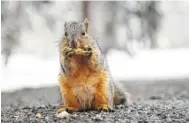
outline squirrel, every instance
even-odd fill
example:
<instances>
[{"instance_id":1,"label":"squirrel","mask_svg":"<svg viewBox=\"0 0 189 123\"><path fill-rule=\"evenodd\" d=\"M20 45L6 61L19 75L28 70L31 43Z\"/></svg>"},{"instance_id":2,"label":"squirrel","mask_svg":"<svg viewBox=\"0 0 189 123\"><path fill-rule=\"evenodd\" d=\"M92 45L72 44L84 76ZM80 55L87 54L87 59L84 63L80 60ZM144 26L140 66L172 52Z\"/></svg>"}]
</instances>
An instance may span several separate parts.
<instances>
[{"instance_id":1,"label":"squirrel","mask_svg":"<svg viewBox=\"0 0 189 123\"><path fill-rule=\"evenodd\" d=\"M90 110L109 111L113 111L114 105L123 104L130 104L130 94L122 90L114 83L112 78L105 58L101 51L99 46L97 42L88 32L89 23L88 19L85 19L84 22L73 21L69 21L64 23L64 35L62 39L59 44L60 61L60 65L59 82L61 94L64 106L58 109L57 112L67 111L68 112L83 111Z\"/></svg>"}]
</instances>

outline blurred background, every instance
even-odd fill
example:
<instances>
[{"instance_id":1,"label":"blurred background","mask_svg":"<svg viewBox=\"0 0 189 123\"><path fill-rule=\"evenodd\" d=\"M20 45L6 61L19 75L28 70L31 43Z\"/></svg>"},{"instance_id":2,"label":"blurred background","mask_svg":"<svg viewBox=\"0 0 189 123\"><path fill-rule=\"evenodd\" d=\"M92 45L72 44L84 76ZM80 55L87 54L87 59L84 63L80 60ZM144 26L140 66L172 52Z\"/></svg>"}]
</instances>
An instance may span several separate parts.
<instances>
[{"instance_id":1,"label":"blurred background","mask_svg":"<svg viewBox=\"0 0 189 123\"><path fill-rule=\"evenodd\" d=\"M1 1L1 66L2 76L1 87L2 91L11 91L23 88L34 88L52 86L58 85L59 61L58 43L59 43L64 32L63 25L65 21L82 21L86 18L88 18L90 22L90 32L97 40L103 53L105 54L113 77L116 81L126 81L137 80L141 81L148 80L178 79L189 78L189 1L164 1L160 2L150 1L125 1L120 2L116 1L106 2L85 1L77 2L66 1L62 2L54 1L37 1L33 2L11 1Z\"/></svg>"}]
</instances>

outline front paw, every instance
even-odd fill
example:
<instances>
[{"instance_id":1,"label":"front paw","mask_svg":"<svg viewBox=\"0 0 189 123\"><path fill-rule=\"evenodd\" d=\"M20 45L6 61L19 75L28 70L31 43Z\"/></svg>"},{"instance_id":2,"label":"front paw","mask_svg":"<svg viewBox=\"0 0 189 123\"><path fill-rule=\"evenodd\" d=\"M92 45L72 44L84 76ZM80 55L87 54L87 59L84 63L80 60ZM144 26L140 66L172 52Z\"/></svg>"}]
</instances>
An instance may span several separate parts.
<instances>
[{"instance_id":1,"label":"front paw","mask_svg":"<svg viewBox=\"0 0 189 123\"><path fill-rule=\"evenodd\" d=\"M64 56L69 57L70 57L74 54L74 50L72 48L68 47L67 46L64 50L64 54L63 52Z\"/></svg>"},{"instance_id":2,"label":"front paw","mask_svg":"<svg viewBox=\"0 0 189 123\"><path fill-rule=\"evenodd\" d=\"M97 110L100 111L104 111L109 112L107 111L112 112L115 111L108 105L102 105L98 107Z\"/></svg>"},{"instance_id":3,"label":"front paw","mask_svg":"<svg viewBox=\"0 0 189 123\"><path fill-rule=\"evenodd\" d=\"M76 48L74 54L76 55L87 56L91 56L92 55L92 51L87 49L82 48L84 49L78 48L77 50Z\"/></svg>"},{"instance_id":4,"label":"front paw","mask_svg":"<svg viewBox=\"0 0 189 123\"><path fill-rule=\"evenodd\" d=\"M60 112L66 111L70 113L74 112L79 111L79 109L72 107L62 107L60 108L55 112L60 113L62 113Z\"/></svg>"},{"instance_id":5,"label":"front paw","mask_svg":"<svg viewBox=\"0 0 189 123\"><path fill-rule=\"evenodd\" d=\"M92 48L91 47L87 45L86 47L85 45L83 49L86 51L92 51Z\"/></svg>"},{"instance_id":6,"label":"front paw","mask_svg":"<svg viewBox=\"0 0 189 123\"><path fill-rule=\"evenodd\" d=\"M86 53L87 56L91 56L92 54L92 48L91 47L87 45L87 47L86 45L83 49L87 52Z\"/></svg>"}]
</instances>

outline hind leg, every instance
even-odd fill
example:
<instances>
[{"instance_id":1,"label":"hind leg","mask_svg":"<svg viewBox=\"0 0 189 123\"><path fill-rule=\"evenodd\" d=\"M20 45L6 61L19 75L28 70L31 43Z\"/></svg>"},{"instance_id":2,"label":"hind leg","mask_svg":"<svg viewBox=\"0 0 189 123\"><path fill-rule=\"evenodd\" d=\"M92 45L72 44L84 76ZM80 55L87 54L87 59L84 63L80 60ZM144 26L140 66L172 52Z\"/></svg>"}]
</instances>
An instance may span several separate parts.
<instances>
[{"instance_id":1,"label":"hind leg","mask_svg":"<svg viewBox=\"0 0 189 123\"><path fill-rule=\"evenodd\" d=\"M66 94L62 94L63 99L64 103L64 107L59 108L57 111L58 113L63 111L74 112L79 111L80 106L79 105L75 96L71 93L70 94L70 90L69 92L68 90Z\"/></svg>"},{"instance_id":2,"label":"hind leg","mask_svg":"<svg viewBox=\"0 0 189 123\"><path fill-rule=\"evenodd\" d=\"M80 107L80 105L75 94L74 93L71 89L71 88L68 87L67 84L65 84L66 79L64 77L60 77L60 88L64 105L65 106L60 108L56 111L59 112L65 111L72 112L79 111Z\"/></svg>"},{"instance_id":3,"label":"hind leg","mask_svg":"<svg viewBox=\"0 0 189 123\"><path fill-rule=\"evenodd\" d=\"M113 111L113 106L110 104L113 104L109 101L113 101L109 98L111 98L108 86L108 83L107 74L104 72L101 76L99 83L97 84L95 96L95 102L94 100L95 104L95 109L99 110L108 111Z\"/></svg>"}]
</instances>

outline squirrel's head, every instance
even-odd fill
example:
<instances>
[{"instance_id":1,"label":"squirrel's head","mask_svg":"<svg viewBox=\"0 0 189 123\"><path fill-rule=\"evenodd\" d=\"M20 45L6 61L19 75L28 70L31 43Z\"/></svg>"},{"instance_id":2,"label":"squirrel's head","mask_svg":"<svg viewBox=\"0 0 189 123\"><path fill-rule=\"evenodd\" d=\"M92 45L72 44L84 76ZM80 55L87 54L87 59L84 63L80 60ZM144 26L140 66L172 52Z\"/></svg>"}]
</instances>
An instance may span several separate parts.
<instances>
[{"instance_id":1,"label":"squirrel's head","mask_svg":"<svg viewBox=\"0 0 189 123\"><path fill-rule=\"evenodd\" d=\"M82 40L86 35L86 34L88 31L88 21L86 18L84 22L80 22L74 21L65 22L64 27L64 36L67 40L69 46L75 48L77 47L78 42Z\"/></svg>"}]
</instances>

